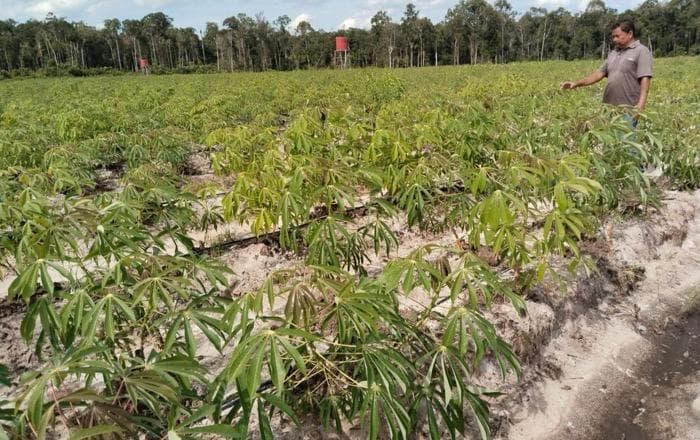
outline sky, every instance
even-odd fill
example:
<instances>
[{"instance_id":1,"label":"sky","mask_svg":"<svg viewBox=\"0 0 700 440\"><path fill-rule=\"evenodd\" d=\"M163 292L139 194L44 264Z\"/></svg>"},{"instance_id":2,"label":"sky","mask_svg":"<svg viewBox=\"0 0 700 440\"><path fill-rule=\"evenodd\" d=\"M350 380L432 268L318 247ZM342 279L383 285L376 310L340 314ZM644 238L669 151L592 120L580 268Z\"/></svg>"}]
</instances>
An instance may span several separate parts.
<instances>
[{"instance_id":1,"label":"sky","mask_svg":"<svg viewBox=\"0 0 700 440\"><path fill-rule=\"evenodd\" d=\"M314 29L330 31L351 27L370 28L370 18L379 10L387 11L394 21L399 21L409 0L361 0L357 1L343 0L263 0L253 1L231 0L0 0L0 19L13 19L18 22L23 22L31 18L41 20L50 12L69 21L82 21L89 25L100 27L105 19L114 18L123 19L139 19L152 12L163 12L173 19L173 25L177 27L192 27L198 30L204 30L207 22L214 22L220 25L225 18L242 12L252 17L261 14L270 22L284 14L292 20L292 31L301 20L308 21ZM509 0L515 12L522 13L533 7L543 7L550 11L562 7L574 13L582 11L590 0ZM448 9L457 4L459 0L413 0L421 17L428 17L434 22L442 21ZM637 7L643 0L606 0L606 5L621 12Z\"/></svg>"}]
</instances>

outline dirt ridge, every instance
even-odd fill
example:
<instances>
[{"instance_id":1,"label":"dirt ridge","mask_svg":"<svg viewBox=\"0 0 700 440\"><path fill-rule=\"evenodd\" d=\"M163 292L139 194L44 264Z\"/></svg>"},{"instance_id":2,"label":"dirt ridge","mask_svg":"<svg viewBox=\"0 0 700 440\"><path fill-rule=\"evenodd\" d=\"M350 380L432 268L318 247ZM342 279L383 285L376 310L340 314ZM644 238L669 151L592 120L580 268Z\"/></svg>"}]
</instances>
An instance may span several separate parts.
<instances>
[{"instance_id":1,"label":"dirt ridge","mask_svg":"<svg viewBox=\"0 0 700 440\"><path fill-rule=\"evenodd\" d=\"M679 440L700 438L700 421L693 418L690 408L696 393L700 393L699 375L686 374L683 391L669 392L648 374L659 362L677 370L672 358L678 350L668 344L683 340L677 335L693 330L695 308L687 308L700 283L700 192L689 193L667 192L662 209L646 219L607 224L605 234L611 250L608 260L614 266L604 276L617 290L599 297L587 311L563 320L527 369L530 373L510 390L509 397L494 406L498 428L497 439L568 439L607 440L630 439ZM674 411L669 413L643 396L634 402L636 392L642 389L666 397ZM698 353L683 349L680 358L687 363L698 362ZM555 312L556 322L566 315L567 305ZM590 282L579 283L579 289L591 288ZM644 279L640 279L637 267L644 270ZM573 307L582 300L566 301ZM633 407L635 411L624 411Z\"/></svg>"}]
</instances>

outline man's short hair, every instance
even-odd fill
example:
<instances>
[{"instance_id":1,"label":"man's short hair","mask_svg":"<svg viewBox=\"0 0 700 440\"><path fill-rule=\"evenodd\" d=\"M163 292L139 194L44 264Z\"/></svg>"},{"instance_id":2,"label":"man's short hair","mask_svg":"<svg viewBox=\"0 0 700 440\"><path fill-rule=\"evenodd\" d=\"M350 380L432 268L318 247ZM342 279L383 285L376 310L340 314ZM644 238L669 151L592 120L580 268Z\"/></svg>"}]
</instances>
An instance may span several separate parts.
<instances>
[{"instance_id":1,"label":"man's short hair","mask_svg":"<svg viewBox=\"0 0 700 440\"><path fill-rule=\"evenodd\" d=\"M633 19L625 18L615 22L611 27L611 31L619 27L622 31L627 33L632 32L635 37L638 37L637 31L636 31L634 23L632 20Z\"/></svg>"}]
</instances>

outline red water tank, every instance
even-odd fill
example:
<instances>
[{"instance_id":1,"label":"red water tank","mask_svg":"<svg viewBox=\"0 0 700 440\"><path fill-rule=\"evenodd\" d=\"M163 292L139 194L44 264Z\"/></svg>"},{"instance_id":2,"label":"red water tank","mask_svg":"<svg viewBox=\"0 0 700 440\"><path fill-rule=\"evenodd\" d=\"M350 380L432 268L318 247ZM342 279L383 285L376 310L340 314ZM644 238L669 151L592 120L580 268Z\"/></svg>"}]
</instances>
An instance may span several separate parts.
<instances>
[{"instance_id":1,"label":"red water tank","mask_svg":"<svg viewBox=\"0 0 700 440\"><path fill-rule=\"evenodd\" d=\"M342 51L348 51L349 49L348 41L347 37L343 36L337 36L335 39L336 50L337 52Z\"/></svg>"}]
</instances>

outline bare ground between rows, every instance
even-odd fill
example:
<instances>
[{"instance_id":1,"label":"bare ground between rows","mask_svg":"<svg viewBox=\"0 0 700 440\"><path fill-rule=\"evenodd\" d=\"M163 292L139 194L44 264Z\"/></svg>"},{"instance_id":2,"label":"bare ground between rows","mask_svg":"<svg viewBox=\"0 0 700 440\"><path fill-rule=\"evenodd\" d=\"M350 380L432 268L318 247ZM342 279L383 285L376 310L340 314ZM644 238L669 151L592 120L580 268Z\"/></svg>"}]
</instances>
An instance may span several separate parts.
<instances>
[{"instance_id":1,"label":"bare ground between rows","mask_svg":"<svg viewBox=\"0 0 700 440\"><path fill-rule=\"evenodd\" d=\"M493 405L498 427L496 438L515 440L555 440L564 438L574 440L692 440L700 438L700 414L693 415L692 406L700 394L700 335L698 311L700 296L700 190L693 193L667 193L663 208L647 220L608 224L606 229L610 250L606 257L611 266L622 268L623 278L630 268L643 268L643 279L626 292L612 285L583 282L579 286L594 299L583 312L572 316L570 306L556 308L551 330L545 322L538 325L548 333L526 367L523 379L507 388L508 396ZM601 286L609 294L597 295ZM566 303L576 304L575 296Z\"/></svg>"}]
</instances>

